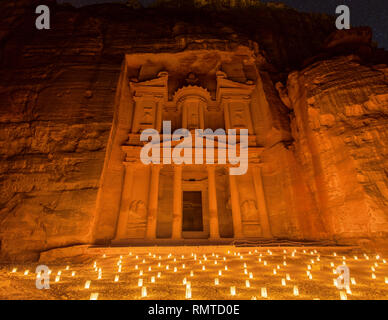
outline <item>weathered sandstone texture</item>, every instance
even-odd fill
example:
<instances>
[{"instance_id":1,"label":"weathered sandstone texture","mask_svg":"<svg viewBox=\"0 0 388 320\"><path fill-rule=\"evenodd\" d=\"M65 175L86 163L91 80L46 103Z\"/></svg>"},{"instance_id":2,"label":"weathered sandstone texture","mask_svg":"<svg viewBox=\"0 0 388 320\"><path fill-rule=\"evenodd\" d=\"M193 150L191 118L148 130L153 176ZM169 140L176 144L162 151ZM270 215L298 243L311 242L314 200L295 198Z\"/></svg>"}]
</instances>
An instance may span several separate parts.
<instances>
[{"instance_id":1,"label":"weathered sandstone texture","mask_svg":"<svg viewBox=\"0 0 388 320\"><path fill-rule=\"evenodd\" d=\"M388 187L387 183L388 153L388 84L386 65L376 66L363 64L358 56L342 56L315 63L303 70L289 74L287 88L293 114L291 122L294 139L295 154L303 168L302 172L313 192L314 200L318 205L327 232L337 239L354 239L383 238L387 236L388 226Z\"/></svg>"},{"instance_id":2,"label":"weathered sandstone texture","mask_svg":"<svg viewBox=\"0 0 388 320\"><path fill-rule=\"evenodd\" d=\"M319 57L324 41L334 29L333 19L327 16L302 14L288 8L261 6L254 8L224 11L163 8L133 10L122 5L103 5L77 9L48 2L52 11L52 30L39 32L35 28L35 6L46 1L1 1L0 6L0 226L1 258L8 260L36 259L42 250L91 242L95 222L96 202L110 134L114 117L116 91L125 54L179 52L194 50L236 51L241 45L254 52L259 79L254 98L259 107L253 112L260 124L256 129L258 141L263 148L263 180L273 237L300 240L384 239L388 230L387 147L388 67L380 62L386 53L379 52L379 60L368 42L361 47L369 50L354 51L358 56L342 56L332 48ZM302 70L303 61L319 56ZM285 80L291 70L301 70L290 74L286 85ZM357 40L352 46L359 48Z\"/></svg>"}]
</instances>

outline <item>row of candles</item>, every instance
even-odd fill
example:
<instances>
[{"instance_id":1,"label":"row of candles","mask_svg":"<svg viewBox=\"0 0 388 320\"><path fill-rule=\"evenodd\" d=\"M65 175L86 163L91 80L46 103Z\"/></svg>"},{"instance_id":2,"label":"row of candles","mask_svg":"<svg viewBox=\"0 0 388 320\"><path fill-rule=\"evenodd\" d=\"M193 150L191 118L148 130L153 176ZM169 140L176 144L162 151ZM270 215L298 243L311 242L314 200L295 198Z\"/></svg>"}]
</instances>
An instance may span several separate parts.
<instances>
[{"instance_id":1,"label":"row of candles","mask_svg":"<svg viewBox=\"0 0 388 320\"><path fill-rule=\"evenodd\" d=\"M306 272L308 279L312 280L312 265L320 261L320 256L315 249L309 253L304 249L302 254L314 256L314 259L310 259L310 264L308 264ZM207 267L203 264L208 260L208 256L204 253L201 257L192 252L191 257L201 265L201 270L205 271ZM251 283L249 279L253 279L253 273L247 271L247 264L245 261L243 265L245 275L250 278L245 280L245 287L250 289ZM380 255L375 255L376 262L371 266L372 274L372 279L376 279L375 271L378 266L378 259L386 265L386 259L380 259ZM191 282L184 278L183 283L186 288L186 299L192 299ZM138 285L141 289L141 297L147 297L147 287L144 286L144 282L141 277L138 281ZM97 279L102 279L102 268L97 266L97 260L93 264L94 271L98 273ZM227 257L219 257L218 254L212 253L211 257L215 257L214 265L218 265L220 260L226 262ZM273 274L276 275L281 265L287 267L286 256L283 255L283 263L278 264L273 270ZM117 273L122 273L123 261L123 256L121 255L117 263ZM347 299L346 293L351 294L350 287L346 287L346 292L340 290L340 299ZM161 278L162 272L160 271L149 279L151 283L155 283L157 278ZM257 262L262 262L264 266L268 266L268 262L263 259L263 253L259 253ZM286 287L286 282L291 280L290 276L287 272L285 278L281 279L281 285ZM232 252L228 251L229 255L235 256L244 261L244 256L238 252ZM261 298L268 298L267 288L263 287L260 292ZM236 286L230 286L230 295L234 297L237 293ZM294 285L292 291L294 296L299 296L299 291L298 286ZM148 252L148 256L154 259L162 260L161 256L157 256ZM177 258L170 253L165 260L173 259L173 262L177 262ZM92 293L89 299L94 300L98 299L98 293ZM60 282L61 273L59 270L55 278L55 282ZM89 289L91 284L91 280L87 280L83 288ZM220 280L217 276L214 280L214 285L217 286L220 284ZM296 257L297 250L293 250L290 257ZM342 255L342 264L346 265L346 257ZM118 274L114 278L114 282L119 282L120 278ZM267 249L267 256L272 256L273 252ZM190 277L194 277L194 271L190 269ZM351 278L352 285L356 284L355 278ZM367 261L371 258L365 254L363 256ZM176 266L172 269L174 273L179 270ZM171 269L168 263L165 267L167 271ZM359 260L359 256L353 256L353 260ZM139 276L143 276L143 270L139 270ZM222 276L222 270L218 270L218 276ZM338 286L337 279L334 279L334 285ZM186 269L186 264L182 263L182 269ZM76 272L72 271L70 276L74 277ZM159 268L162 266L160 260L157 264ZM142 264L148 263L143 257ZM224 270L228 271L228 266L224 265ZM24 275L28 275L29 270L25 270ZM139 260L139 255L136 255L134 259ZM337 257L337 253L335 251L332 256ZM185 255L181 255L181 260L185 259ZM329 266L334 267L334 263L332 261ZM148 266L148 271L152 270L152 266ZM385 283L388 283L388 277L385 277ZM135 264L135 269L138 270L139 266ZM282 254L288 254L284 249ZM127 256L133 256L131 251ZM106 253L101 258L107 258ZM11 272L17 272L16 267ZM336 269L333 269L333 273L336 274ZM250 250L248 255L253 255ZM65 270L70 270L67 265ZM37 273L38 279L41 275ZM51 269L48 274L51 274ZM254 300L256 297L252 297Z\"/></svg>"}]
</instances>

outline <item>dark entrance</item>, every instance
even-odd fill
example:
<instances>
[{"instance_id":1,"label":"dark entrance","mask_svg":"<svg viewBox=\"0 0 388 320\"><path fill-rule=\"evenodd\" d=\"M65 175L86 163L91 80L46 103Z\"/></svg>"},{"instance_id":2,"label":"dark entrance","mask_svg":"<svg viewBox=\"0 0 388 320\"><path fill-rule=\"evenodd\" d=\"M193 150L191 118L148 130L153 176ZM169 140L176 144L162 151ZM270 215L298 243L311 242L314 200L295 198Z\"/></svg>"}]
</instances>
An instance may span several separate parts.
<instances>
[{"instance_id":1,"label":"dark entrance","mask_svg":"<svg viewBox=\"0 0 388 320\"><path fill-rule=\"evenodd\" d=\"M199 191L183 191L183 218L182 231L203 231L202 203L202 193Z\"/></svg>"}]
</instances>

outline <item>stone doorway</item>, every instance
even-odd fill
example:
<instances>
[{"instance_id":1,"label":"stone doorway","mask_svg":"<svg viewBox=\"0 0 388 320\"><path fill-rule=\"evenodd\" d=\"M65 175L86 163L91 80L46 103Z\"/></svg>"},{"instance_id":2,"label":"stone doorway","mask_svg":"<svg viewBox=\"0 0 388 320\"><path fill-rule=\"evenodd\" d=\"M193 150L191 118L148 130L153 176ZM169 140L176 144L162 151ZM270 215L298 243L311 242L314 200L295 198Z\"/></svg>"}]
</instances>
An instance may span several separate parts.
<instances>
[{"instance_id":1,"label":"stone doorway","mask_svg":"<svg viewBox=\"0 0 388 320\"><path fill-rule=\"evenodd\" d=\"M203 232L203 222L202 199L202 191L183 191L183 213L182 232Z\"/></svg>"}]
</instances>

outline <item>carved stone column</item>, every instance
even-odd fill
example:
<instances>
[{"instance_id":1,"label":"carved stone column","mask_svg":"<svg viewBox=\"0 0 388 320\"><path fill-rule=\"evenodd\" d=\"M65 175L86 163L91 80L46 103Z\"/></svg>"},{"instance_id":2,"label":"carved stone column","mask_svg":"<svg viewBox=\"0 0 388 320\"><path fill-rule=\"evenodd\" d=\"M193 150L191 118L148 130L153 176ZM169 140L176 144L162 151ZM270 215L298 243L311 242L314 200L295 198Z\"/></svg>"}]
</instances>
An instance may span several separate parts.
<instances>
[{"instance_id":1,"label":"carved stone column","mask_svg":"<svg viewBox=\"0 0 388 320\"><path fill-rule=\"evenodd\" d=\"M131 199L133 184L133 178L135 166L133 163L124 163L125 167L125 174L124 179L121 199L120 210L116 229L116 233L115 240L125 239L127 234L127 226L129 210Z\"/></svg>"},{"instance_id":2,"label":"carved stone column","mask_svg":"<svg viewBox=\"0 0 388 320\"><path fill-rule=\"evenodd\" d=\"M271 233L266 202L264 194L262 179L261 168L260 166L252 166L253 177L255 190L256 194L258 208L261 227L262 227L263 237L268 238L272 238L272 233Z\"/></svg>"},{"instance_id":3,"label":"carved stone column","mask_svg":"<svg viewBox=\"0 0 388 320\"><path fill-rule=\"evenodd\" d=\"M172 239L182 239L182 166L178 165L174 167L174 175L173 198L173 211L172 232Z\"/></svg>"},{"instance_id":4,"label":"carved stone column","mask_svg":"<svg viewBox=\"0 0 388 320\"><path fill-rule=\"evenodd\" d=\"M208 177L208 186L209 208L209 213L210 219L209 217L210 231L210 239L218 239L220 238L219 229L218 212L217 207L216 184L215 177L215 167L210 165L208 167L207 165Z\"/></svg>"},{"instance_id":5,"label":"carved stone column","mask_svg":"<svg viewBox=\"0 0 388 320\"><path fill-rule=\"evenodd\" d=\"M240 208L240 203L237 185L236 176L232 175L229 174L229 180L231 197L232 215L234 233L234 237L237 238L243 238L242 226L242 222Z\"/></svg>"},{"instance_id":6,"label":"carved stone column","mask_svg":"<svg viewBox=\"0 0 388 320\"><path fill-rule=\"evenodd\" d=\"M156 165L151 167L151 175L149 192L148 211L147 222L146 239L156 239L157 218L158 202L159 180L160 166Z\"/></svg>"}]
</instances>

